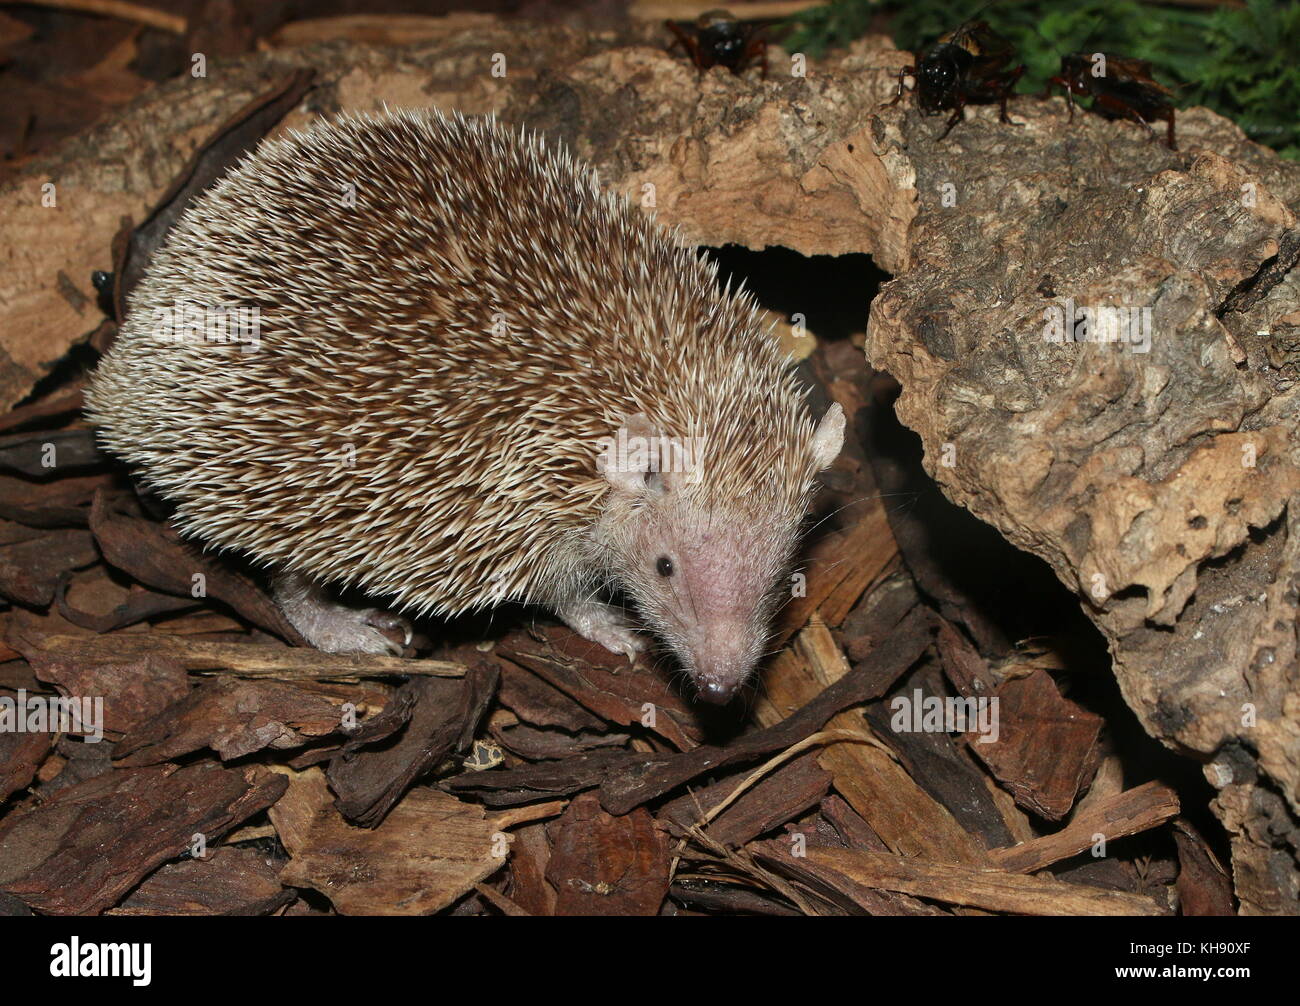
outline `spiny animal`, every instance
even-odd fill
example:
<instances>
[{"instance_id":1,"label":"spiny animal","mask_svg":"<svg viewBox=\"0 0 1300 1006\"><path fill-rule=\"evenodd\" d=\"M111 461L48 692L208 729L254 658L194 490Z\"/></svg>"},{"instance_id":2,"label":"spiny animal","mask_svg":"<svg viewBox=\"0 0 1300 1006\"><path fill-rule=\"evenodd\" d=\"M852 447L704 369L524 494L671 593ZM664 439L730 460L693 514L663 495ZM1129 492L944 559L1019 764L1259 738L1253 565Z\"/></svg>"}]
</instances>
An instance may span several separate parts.
<instances>
[{"instance_id":1,"label":"spiny animal","mask_svg":"<svg viewBox=\"0 0 1300 1006\"><path fill-rule=\"evenodd\" d=\"M174 228L133 295L119 336L91 381L87 410L107 447L135 466L143 483L172 501L180 531L269 566L276 598L295 627L322 650L391 650L381 613L344 608L327 588L356 587L411 615L452 615L511 599L547 605L581 635L631 657L643 644L609 594L620 590L676 655L705 700L726 702L749 676L765 647L816 481L842 447L844 416L836 404L814 425L799 383L750 294L720 289L716 269L619 196L602 191L596 173L537 137L479 119L420 110L341 118L263 145L191 205Z\"/></svg>"}]
</instances>

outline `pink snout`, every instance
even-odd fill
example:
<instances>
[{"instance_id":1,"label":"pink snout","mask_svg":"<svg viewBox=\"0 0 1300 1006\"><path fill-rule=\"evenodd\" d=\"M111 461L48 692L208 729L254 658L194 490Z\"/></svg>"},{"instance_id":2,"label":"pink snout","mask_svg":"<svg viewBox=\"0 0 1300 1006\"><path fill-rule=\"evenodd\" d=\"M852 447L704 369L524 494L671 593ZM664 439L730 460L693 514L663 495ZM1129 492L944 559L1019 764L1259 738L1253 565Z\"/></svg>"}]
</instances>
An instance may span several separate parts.
<instances>
[{"instance_id":1,"label":"pink snout","mask_svg":"<svg viewBox=\"0 0 1300 1006\"><path fill-rule=\"evenodd\" d=\"M723 705L731 701L749 678L757 660L749 646L735 646L730 639L714 640L723 644L695 651L691 675L700 699L711 704Z\"/></svg>"}]
</instances>

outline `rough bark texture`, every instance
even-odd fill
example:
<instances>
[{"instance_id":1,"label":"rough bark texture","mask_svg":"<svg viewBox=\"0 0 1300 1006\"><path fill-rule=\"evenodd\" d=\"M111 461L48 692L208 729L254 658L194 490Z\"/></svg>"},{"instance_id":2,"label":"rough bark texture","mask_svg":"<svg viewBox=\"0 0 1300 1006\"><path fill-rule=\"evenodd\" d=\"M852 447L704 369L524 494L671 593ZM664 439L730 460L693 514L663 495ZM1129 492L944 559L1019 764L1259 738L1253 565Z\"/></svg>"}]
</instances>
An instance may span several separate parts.
<instances>
[{"instance_id":1,"label":"rough bark texture","mask_svg":"<svg viewBox=\"0 0 1300 1006\"><path fill-rule=\"evenodd\" d=\"M1300 278L1292 272L1246 311L1224 310L1225 300L1279 252L1300 204L1300 168L1247 141L1229 124L1200 109L1181 117L1182 153L1145 141L1137 129L1086 118L1067 131L1057 108L1022 102L1015 107L1021 129L981 120L935 143L935 130L911 116L883 115L873 137L878 150L908 149L915 165L920 210L910 233L908 271L885 287L873 305L867 356L903 383L897 413L925 442L927 468L950 497L995 526L1013 543L1043 557L1082 598L1110 645L1121 690L1150 734L1204 761L1207 777L1220 790L1215 809L1232 836L1237 885L1244 912L1297 912L1300 772L1296 640L1300 449L1295 344L1300 318ZM1069 299L1077 305L1149 308L1149 336L1113 343L1050 341L1052 313Z\"/></svg>"},{"instance_id":2,"label":"rough bark texture","mask_svg":"<svg viewBox=\"0 0 1300 1006\"><path fill-rule=\"evenodd\" d=\"M8 325L0 337L0 400L9 405L98 321L88 272L110 266L109 244L124 214L140 219L208 132L293 67L314 66L319 82L280 128L304 125L321 112L423 103L487 113L543 130L598 166L607 184L645 203L693 243L787 246L808 254L866 252L895 277L873 303L867 357L903 383L898 415L923 438L927 468L947 494L1051 566L1073 588L1109 642L1123 694L1151 735L1202 761L1219 794L1214 807L1232 837L1237 889L1244 912L1300 912L1300 692L1296 642L1300 537L1300 440L1296 420L1300 355L1300 275L1288 270L1300 197L1300 168L1247 141L1234 125L1202 109L1179 115L1180 152L1170 151L1134 126L1080 114L1067 124L1063 102L1016 99L1008 126L989 108L976 108L942 141L942 118L921 118L910 100L884 111L893 68L909 61L878 38L792 79L775 51L770 81L696 71L655 44L630 45L556 28L453 17L440 41L401 51L331 44L212 66L207 81L182 80L148 93L120 117L77 139L0 190L0 244L15 250L0 284ZM1051 341L1046 312L1069 301L1077 306L1149 308L1149 346ZM41 207L41 185L57 182L58 208ZM506 54L506 76L491 75L493 53Z\"/></svg>"}]
</instances>

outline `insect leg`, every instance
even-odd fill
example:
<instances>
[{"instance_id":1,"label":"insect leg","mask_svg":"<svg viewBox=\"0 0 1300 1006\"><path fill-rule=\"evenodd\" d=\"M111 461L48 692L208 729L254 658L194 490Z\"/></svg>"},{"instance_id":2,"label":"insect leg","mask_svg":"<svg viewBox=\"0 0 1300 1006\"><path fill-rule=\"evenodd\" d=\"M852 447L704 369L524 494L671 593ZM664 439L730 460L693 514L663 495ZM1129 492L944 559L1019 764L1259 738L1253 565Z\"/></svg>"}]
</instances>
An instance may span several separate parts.
<instances>
[{"instance_id":1,"label":"insect leg","mask_svg":"<svg viewBox=\"0 0 1300 1006\"><path fill-rule=\"evenodd\" d=\"M1064 95L1067 101L1068 121L1072 122L1074 108L1073 91L1069 83L1063 78L1059 76L1055 76L1049 79L1043 98L1047 98L1051 96L1051 89L1053 85L1059 85L1064 91Z\"/></svg>"},{"instance_id":2,"label":"insect leg","mask_svg":"<svg viewBox=\"0 0 1300 1006\"><path fill-rule=\"evenodd\" d=\"M1000 92L1000 121L1009 124L1014 124L1009 117L1007 109L1008 101L1014 87L1027 68L1022 64L1009 74L1007 78L1003 83Z\"/></svg>"},{"instance_id":3,"label":"insect leg","mask_svg":"<svg viewBox=\"0 0 1300 1006\"><path fill-rule=\"evenodd\" d=\"M898 73L898 81L897 92L895 96L892 100L881 105L880 108L890 107L900 102L904 93L904 84L906 76L914 76L916 72L916 66L901 67Z\"/></svg>"},{"instance_id":4,"label":"insect leg","mask_svg":"<svg viewBox=\"0 0 1300 1006\"><path fill-rule=\"evenodd\" d=\"M675 42L669 44L669 51L676 42L680 42L684 50L696 68L702 71L708 68L695 38L685 31L676 23L670 20L665 20L665 26L675 35Z\"/></svg>"},{"instance_id":5,"label":"insect leg","mask_svg":"<svg viewBox=\"0 0 1300 1006\"><path fill-rule=\"evenodd\" d=\"M1137 110L1121 99L1108 95L1098 95L1095 103L1109 109L1120 117L1138 123L1148 134L1148 138L1153 140L1155 136L1154 131L1148 122Z\"/></svg>"},{"instance_id":6,"label":"insect leg","mask_svg":"<svg viewBox=\"0 0 1300 1006\"><path fill-rule=\"evenodd\" d=\"M742 64L746 64L757 56L760 66L762 79L766 80L768 75L767 43L765 39L760 36L753 38L747 43L742 60Z\"/></svg>"},{"instance_id":7,"label":"insect leg","mask_svg":"<svg viewBox=\"0 0 1300 1006\"><path fill-rule=\"evenodd\" d=\"M943 140L957 123L963 119L965 105L963 96L959 94L955 99L955 109L939 139Z\"/></svg>"}]
</instances>

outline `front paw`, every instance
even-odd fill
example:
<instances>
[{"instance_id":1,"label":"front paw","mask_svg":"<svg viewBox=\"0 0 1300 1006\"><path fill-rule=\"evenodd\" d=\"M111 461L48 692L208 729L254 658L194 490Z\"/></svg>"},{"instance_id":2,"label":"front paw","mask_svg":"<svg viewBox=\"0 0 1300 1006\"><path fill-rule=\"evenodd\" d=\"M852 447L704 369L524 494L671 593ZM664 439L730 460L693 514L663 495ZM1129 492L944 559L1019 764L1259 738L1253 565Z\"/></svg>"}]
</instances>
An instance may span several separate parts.
<instances>
[{"instance_id":1,"label":"front paw","mask_svg":"<svg viewBox=\"0 0 1300 1006\"><path fill-rule=\"evenodd\" d=\"M314 620L308 638L313 645L328 653L360 653L395 656L403 656L410 639L411 629L406 620L390 613L376 609L354 609L338 606L331 610L320 612Z\"/></svg>"},{"instance_id":2,"label":"front paw","mask_svg":"<svg viewBox=\"0 0 1300 1006\"><path fill-rule=\"evenodd\" d=\"M357 609L338 603L322 585L301 573L282 571L272 579L272 590L276 601L287 619L306 641L322 651L334 653L363 653L407 657L413 635L411 623L402 616L376 608Z\"/></svg>"},{"instance_id":3,"label":"front paw","mask_svg":"<svg viewBox=\"0 0 1300 1006\"><path fill-rule=\"evenodd\" d=\"M604 647L612 652L624 655L630 662L634 662L638 653L645 649L645 641L624 617L620 609L602 602L588 601L565 607L558 612L560 618L572 629L583 637Z\"/></svg>"}]
</instances>

